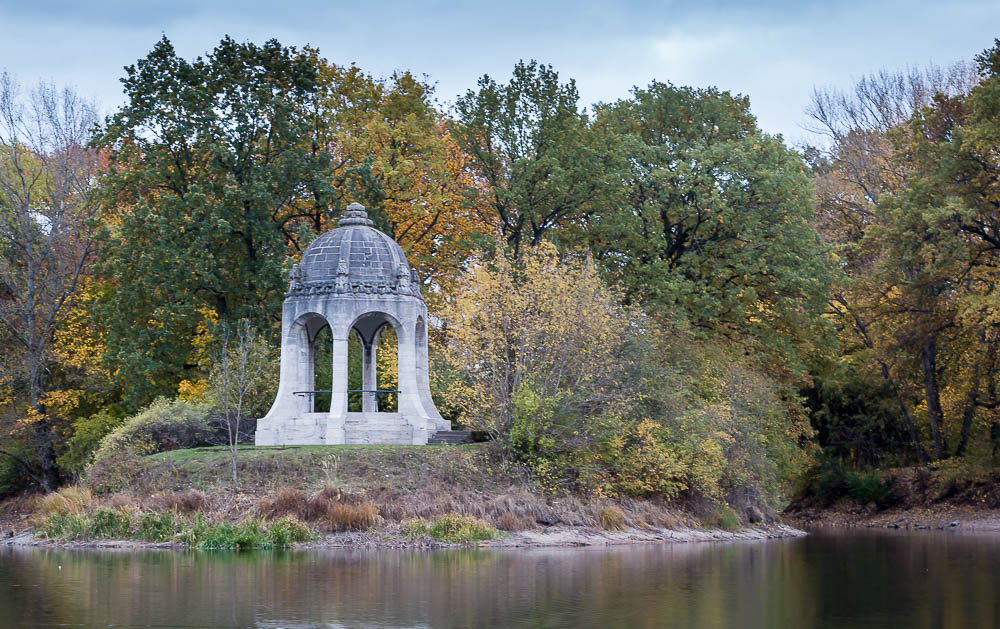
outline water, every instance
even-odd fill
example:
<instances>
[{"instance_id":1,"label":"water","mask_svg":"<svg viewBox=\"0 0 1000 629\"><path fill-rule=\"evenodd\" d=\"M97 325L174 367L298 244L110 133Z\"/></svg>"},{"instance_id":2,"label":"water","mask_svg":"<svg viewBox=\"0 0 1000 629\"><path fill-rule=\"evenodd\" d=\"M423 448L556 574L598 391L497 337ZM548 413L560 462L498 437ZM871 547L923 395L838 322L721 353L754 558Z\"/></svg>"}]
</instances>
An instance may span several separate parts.
<instances>
[{"instance_id":1,"label":"water","mask_svg":"<svg viewBox=\"0 0 1000 629\"><path fill-rule=\"evenodd\" d=\"M276 553L203 553L164 551L145 552L30 549L0 549L0 627L110 626L145 627L686 627L875 628L1000 627L1000 537L933 532L865 532L834 535L818 533L805 538L751 543L496 551L311 551Z\"/></svg>"}]
</instances>

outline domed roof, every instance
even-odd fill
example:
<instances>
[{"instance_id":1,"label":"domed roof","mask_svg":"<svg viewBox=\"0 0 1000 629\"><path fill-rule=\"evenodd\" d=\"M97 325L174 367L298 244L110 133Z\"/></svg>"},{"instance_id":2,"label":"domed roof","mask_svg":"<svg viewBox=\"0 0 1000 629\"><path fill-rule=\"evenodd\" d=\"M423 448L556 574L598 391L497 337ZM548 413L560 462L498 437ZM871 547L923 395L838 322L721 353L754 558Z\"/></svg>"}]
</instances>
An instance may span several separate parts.
<instances>
[{"instance_id":1,"label":"domed roof","mask_svg":"<svg viewBox=\"0 0 1000 629\"><path fill-rule=\"evenodd\" d=\"M374 228L363 206L357 203L351 203L340 220L338 228L321 235L305 251L297 268L292 270L290 294L302 292L313 293L366 293L419 295L416 274L411 268L401 247L388 235Z\"/></svg>"}]
</instances>

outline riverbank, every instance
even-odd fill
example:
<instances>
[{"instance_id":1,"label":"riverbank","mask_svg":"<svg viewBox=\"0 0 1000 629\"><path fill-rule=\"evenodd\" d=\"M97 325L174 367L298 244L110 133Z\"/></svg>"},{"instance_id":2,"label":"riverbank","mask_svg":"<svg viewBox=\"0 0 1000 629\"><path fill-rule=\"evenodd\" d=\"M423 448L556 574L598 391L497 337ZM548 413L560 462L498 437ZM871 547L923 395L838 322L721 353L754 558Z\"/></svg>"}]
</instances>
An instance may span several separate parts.
<instances>
[{"instance_id":1,"label":"riverbank","mask_svg":"<svg viewBox=\"0 0 1000 629\"><path fill-rule=\"evenodd\" d=\"M233 544L245 547L289 545L308 537L301 547L442 547L458 544L505 547L614 545L618 544L753 540L797 535L801 532L765 517L757 507L742 515L715 503L674 504L659 500L547 494L540 491L481 444L444 447L392 446L310 446L250 448L240 451L238 485L232 486L228 450L217 448L178 450L145 457L92 474L84 483L45 497L24 497L0 505L0 538L14 544L136 548L193 547Z\"/></svg>"},{"instance_id":2,"label":"riverbank","mask_svg":"<svg viewBox=\"0 0 1000 629\"><path fill-rule=\"evenodd\" d=\"M864 476L865 491L850 491L849 482L846 487L835 474L828 472L792 501L782 515L782 520L796 527L813 527L817 526L845 528L858 527L927 530L963 529L985 532L1000 531L1000 479L996 478L997 470L947 462L936 467L910 467L871 472Z\"/></svg>"}]
</instances>

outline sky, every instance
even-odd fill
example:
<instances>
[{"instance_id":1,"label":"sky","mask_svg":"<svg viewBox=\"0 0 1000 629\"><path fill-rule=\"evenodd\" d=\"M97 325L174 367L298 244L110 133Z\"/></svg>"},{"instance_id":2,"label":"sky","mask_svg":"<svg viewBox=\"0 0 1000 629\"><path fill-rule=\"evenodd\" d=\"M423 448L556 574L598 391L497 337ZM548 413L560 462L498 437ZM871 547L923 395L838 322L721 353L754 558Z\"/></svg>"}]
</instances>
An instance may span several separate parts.
<instances>
[{"instance_id":1,"label":"sky","mask_svg":"<svg viewBox=\"0 0 1000 629\"><path fill-rule=\"evenodd\" d=\"M517 60L535 59L553 65L563 79L575 78L583 106L626 98L631 88L655 80L699 87L713 86L748 96L762 129L781 134L794 146L811 140L804 111L814 88L845 88L868 72L967 61L1000 38L1000 0L791 2L783 0L748 2L591 1L397 2L315 0L300 2L241 0L28 0L0 0L0 67L26 85L43 80L74 87L109 113L123 102L119 81L123 68L145 55L162 35L168 36L181 56L194 57L210 51L224 35L260 43L273 37L286 45L318 47L324 57L337 64L354 63L378 77L407 69L434 82L438 99L445 108L486 74L505 82Z\"/></svg>"}]
</instances>

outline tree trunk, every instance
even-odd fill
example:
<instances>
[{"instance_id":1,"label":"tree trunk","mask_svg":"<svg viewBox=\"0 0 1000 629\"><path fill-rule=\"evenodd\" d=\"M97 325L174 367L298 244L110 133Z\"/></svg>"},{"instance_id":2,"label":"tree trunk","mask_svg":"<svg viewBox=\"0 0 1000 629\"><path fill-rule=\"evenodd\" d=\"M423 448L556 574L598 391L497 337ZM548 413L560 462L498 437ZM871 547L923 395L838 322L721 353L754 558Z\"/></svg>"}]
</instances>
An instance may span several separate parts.
<instances>
[{"instance_id":1,"label":"tree trunk","mask_svg":"<svg viewBox=\"0 0 1000 629\"><path fill-rule=\"evenodd\" d=\"M921 366L923 374L923 381L927 406L932 439L934 446L934 460L942 460L945 455L945 451L942 432L944 418L940 400L940 396L936 365L936 338L930 338L921 349Z\"/></svg>"}]
</instances>

